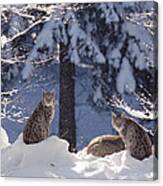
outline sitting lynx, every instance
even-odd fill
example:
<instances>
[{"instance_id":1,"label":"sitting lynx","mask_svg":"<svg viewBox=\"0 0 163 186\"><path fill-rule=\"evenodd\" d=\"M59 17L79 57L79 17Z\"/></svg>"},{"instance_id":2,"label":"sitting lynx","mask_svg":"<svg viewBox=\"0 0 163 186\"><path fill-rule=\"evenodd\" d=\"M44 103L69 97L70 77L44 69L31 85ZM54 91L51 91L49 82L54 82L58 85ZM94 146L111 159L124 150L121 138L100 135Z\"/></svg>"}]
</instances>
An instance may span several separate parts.
<instances>
[{"instance_id":1,"label":"sitting lynx","mask_svg":"<svg viewBox=\"0 0 163 186\"><path fill-rule=\"evenodd\" d=\"M54 116L54 92L48 91L44 92L43 93L43 98L38 105L34 111L31 116L28 120L23 132L23 139L24 143L28 144L37 143L47 138L49 134L49 128Z\"/></svg>"},{"instance_id":2,"label":"sitting lynx","mask_svg":"<svg viewBox=\"0 0 163 186\"><path fill-rule=\"evenodd\" d=\"M130 152L131 156L139 160L143 160L145 158L149 157L152 153L152 144L150 139L147 133L144 128L133 120L125 116L123 113L119 115L117 115L114 113L112 113L112 121L113 129L114 127L122 138L126 146L126 147Z\"/></svg>"},{"instance_id":3,"label":"sitting lynx","mask_svg":"<svg viewBox=\"0 0 163 186\"><path fill-rule=\"evenodd\" d=\"M120 136L108 135L101 135L103 136L99 136L95 138L88 144L87 149L87 154L91 154L95 156L103 157L107 155L113 154L113 153L121 151L125 149L125 145Z\"/></svg>"}]
</instances>

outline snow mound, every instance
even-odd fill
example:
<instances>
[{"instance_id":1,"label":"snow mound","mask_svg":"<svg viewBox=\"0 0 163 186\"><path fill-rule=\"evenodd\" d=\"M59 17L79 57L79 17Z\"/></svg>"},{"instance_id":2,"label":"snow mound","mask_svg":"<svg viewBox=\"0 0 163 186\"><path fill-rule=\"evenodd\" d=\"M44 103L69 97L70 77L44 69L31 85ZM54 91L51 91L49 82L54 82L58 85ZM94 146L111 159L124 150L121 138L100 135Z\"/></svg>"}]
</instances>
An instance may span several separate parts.
<instances>
[{"instance_id":1,"label":"snow mound","mask_svg":"<svg viewBox=\"0 0 163 186\"><path fill-rule=\"evenodd\" d=\"M1 127L0 130L0 149L2 149L8 146L9 145L10 145L6 131Z\"/></svg>"},{"instance_id":2,"label":"snow mound","mask_svg":"<svg viewBox=\"0 0 163 186\"><path fill-rule=\"evenodd\" d=\"M4 149L2 149L2 176L32 177L43 177L66 178L83 178L106 179L122 179L145 180L153 180L153 155L149 158L142 161L137 160L132 158L127 151L122 151L103 158L96 157L91 155L86 155L85 150L81 151L76 154L68 152L68 143L64 140L60 139L56 136L52 136L45 140L37 144L29 145L24 145L22 138L22 133L18 138L15 143Z\"/></svg>"}]
</instances>

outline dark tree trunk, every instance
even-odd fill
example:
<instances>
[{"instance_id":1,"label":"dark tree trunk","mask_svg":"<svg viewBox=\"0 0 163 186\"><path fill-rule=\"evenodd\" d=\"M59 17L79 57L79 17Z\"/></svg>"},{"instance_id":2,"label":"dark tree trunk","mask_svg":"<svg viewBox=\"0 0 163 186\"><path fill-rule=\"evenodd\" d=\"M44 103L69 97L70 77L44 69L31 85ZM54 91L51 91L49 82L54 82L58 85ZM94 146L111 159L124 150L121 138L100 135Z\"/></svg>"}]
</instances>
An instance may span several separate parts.
<instances>
[{"instance_id":1,"label":"dark tree trunk","mask_svg":"<svg viewBox=\"0 0 163 186\"><path fill-rule=\"evenodd\" d=\"M75 82L74 78L75 74L75 67L73 63L70 63L70 59L68 57L68 47L61 43L60 46L60 112L59 131L59 136L64 139L68 141L70 145L69 147L69 151L73 152L75 151L76 143L76 134L75 115Z\"/></svg>"}]
</instances>

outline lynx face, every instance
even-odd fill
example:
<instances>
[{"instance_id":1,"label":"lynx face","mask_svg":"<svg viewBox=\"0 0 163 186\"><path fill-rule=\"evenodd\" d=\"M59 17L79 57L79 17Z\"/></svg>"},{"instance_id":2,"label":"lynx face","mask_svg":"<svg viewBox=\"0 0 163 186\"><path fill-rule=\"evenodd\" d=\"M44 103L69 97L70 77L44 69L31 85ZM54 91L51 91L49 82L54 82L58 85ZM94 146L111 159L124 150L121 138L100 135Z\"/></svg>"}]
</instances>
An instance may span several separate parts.
<instances>
[{"instance_id":1,"label":"lynx face","mask_svg":"<svg viewBox=\"0 0 163 186\"><path fill-rule=\"evenodd\" d=\"M125 126L125 120L124 113L120 114L115 114L113 111L112 113L112 123L113 129L114 127L117 131L121 131Z\"/></svg>"},{"instance_id":2,"label":"lynx face","mask_svg":"<svg viewBox=\"0 0 163 186\"><path fill-rule=\"evenodd\" d=\"M54 92L52 91L44 91L43 94L43 104L48 107L53 105L54 103Z\"/></svg>"}]
</instances>

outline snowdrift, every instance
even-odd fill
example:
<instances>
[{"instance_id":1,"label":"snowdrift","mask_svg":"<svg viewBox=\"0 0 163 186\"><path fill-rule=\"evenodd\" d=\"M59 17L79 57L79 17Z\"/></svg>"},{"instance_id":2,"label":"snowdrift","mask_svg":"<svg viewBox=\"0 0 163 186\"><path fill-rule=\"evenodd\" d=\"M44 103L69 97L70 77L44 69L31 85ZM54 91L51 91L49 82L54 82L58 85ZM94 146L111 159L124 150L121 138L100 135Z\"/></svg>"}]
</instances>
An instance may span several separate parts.
<instances>
[{"instance_id":1,"label":"snowdrift","mask_svg":"<svg viewBox=\"0 0 163 186\"><path fill-rule=\"evenodd\" d=\"M6 147L10 144L8 138L6 131L1 127L0 128L0 149L2 149Z\"/></svg>"},{"instance_id":2,"label":"snowdrift","mask_svg":"<svg viewBox=\"0 0 163 186\"><path fill-rule=\"evenodd\" d=\"M153 155L149 158L142 161L139 161L131 157L127 151L122 151L118 153L113 154L104 158L100 158L90 155L86 155L85 150L80 151L76 154L68 152L68 143L64 140L60 139L56 136L52 136L45 140L37 144L30 145L26 145L23 143L22 134L21 134L16 141L16 142L10 145L8 144L6 148L1 148L2 155L1 172L2 176L29 177L43 177L66 178L78 178L111 179L121 179L144 180L153 180Z\"/></svg>"}]
</instances>

